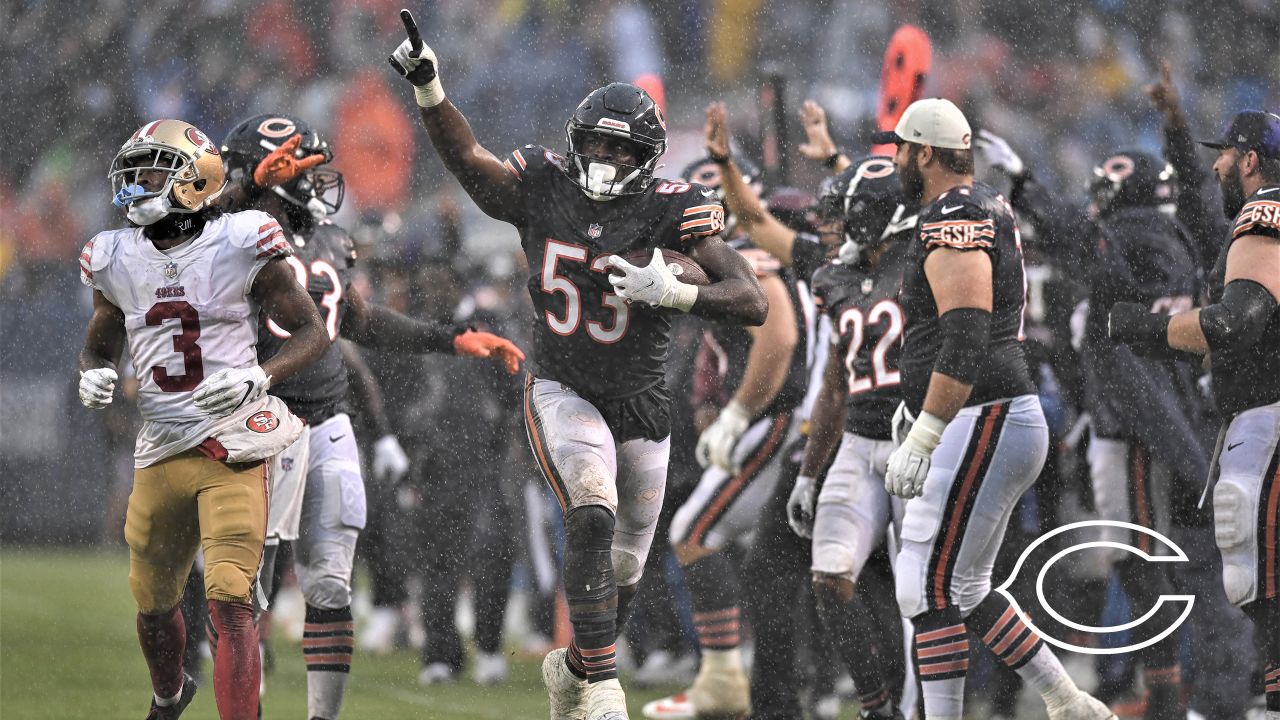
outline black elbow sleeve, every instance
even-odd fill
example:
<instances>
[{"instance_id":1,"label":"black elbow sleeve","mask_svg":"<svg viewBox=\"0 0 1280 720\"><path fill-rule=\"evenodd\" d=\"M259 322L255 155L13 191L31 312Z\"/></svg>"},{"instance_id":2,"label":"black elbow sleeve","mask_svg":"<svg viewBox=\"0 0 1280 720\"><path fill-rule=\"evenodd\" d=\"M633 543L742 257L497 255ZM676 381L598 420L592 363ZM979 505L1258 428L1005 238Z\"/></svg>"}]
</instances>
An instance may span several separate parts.
<instances>
[{"instance_id":1,"label":"black elbow sleeve","mask_svg":"<svg viewBox=\"0 0 1280 720\"><path fill-rule=\"evenodd\" d=\"M975 308L957 308L944 313L939 320L942 337L942 345L933 369L966 384L973 384L981 358L987 349L990 333L991 312Z\"/></svg>"},{"instance_id":2,"label":"black elbow sleeve","mask_svg":"<svg viewBox=\"0 0 1280 720\"><path fill-rule=\"evenodd\" d=\"M1238 350L1250 347L1260 339L1277 304L1275 299L1267 289L1255 281L1237 278L1226 285L1221 301L1202 309L1199 318L1200 326L1211 351Z\"/></svg>"}]
</instances>

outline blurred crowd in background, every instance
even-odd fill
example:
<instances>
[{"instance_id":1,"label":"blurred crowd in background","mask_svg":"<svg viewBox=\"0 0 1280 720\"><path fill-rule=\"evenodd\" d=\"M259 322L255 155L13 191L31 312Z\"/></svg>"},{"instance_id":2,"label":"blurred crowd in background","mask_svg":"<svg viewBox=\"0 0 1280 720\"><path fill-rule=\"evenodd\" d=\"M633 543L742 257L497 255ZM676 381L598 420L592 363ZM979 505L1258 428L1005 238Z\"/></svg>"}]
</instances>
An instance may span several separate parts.
<instances>
[{"instance_id":1,"label":"blurred crowd in background","mask_svg":"<svg viewBox=\"0 0 1280 720\"><path fill-rule=\"evenodd\" d=\"M379 0L25 1L4 4L0 17L0 159L0 464L4 478L0 528L6 541L119 543L135 428L125 403L117 403L105 423L74 403L74 366L91 297L77 280L76 252L94 232L124 223L111 203L106 171L120 143L147 120L169 117L191 121L216 141L245 116L281 110L308 120L328 139L347 184L346 201L335 221L353 231L360 246L359 285L367 298L415 316L480 321L528 348L526 275L514 230L483 217L441 166L421 130L413 100L384 59L404 35L396 11L407 3L439 56L451 99L472 119L481 142L497 152L532 142L562 149L564 120L584 94L607 81L661 77L671 142L665 161L668 175L702 152L703 109L711 100L726 100L737 140L748 155L760 147L760 81L769 72L786 78L788 108L813 98L826 108L835 140L853 156L862 153L872 128L885 44L896 27L909 22L928 32L935 54L926 94L952 98L978 128L990 128L1018 148L1040 181L1066 195L1079 196L1100 153L1119 147L1160 148L1160 116L1141 90L1168 61L1195 133L1207 137L1240 108L1280 108L1280 0L1101 0L1055 3L1026 0L857 1L839 0ZM366 357L386 390L389 414L414 463L407 481L396 487L370 487L372 528L361 540L362 554L373 557L373 602L391 608L405 601L410 570L433 578L424 605L450 607L464 567L477 587L477 632L497 633L511 578L536 591L531 624L543 636L553 632L555 513L527 450L517 411L519 380L449 357L396 357L369 352ZM646 644L649 651L687 652L690 632L662 614L641 626L661 636ZM687 448L675 443L668 505L673 507L700 472ZM789 183L813 191L824 170L798 162ZM443 536L457 539L449 553L428 553L441 567L427 567L417 550ZM436 646L438 661L460 667L461 648L451 638ZM691 327L677 330L677 347L693 348ZM436 613L437 639L451 627L452 615ZM650 575L663 577L672 565L650 561ZM803 135L794 118L787 153Z\"/></svg>"}]
</instances>

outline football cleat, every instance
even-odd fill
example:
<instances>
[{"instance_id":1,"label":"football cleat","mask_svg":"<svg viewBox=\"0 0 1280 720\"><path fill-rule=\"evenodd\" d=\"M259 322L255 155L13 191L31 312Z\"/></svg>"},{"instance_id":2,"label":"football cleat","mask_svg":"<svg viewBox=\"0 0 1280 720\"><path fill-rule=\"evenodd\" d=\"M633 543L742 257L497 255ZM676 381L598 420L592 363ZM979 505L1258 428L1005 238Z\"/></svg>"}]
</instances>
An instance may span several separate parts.
<instances>
[{"instance_id":1,"label":"football cleat","mask_svg":"<svg viewBox=\"0 0 1280 720\"><path fill-rule=\"evenodd\" d=\"M423 668L418 677L419 684L426 686L451 683L456 680L456 675L452 667L445 663L440 662L430 664Z\"/></svg>"},{"instance_id":2,"label":"football cleat","mask_svg":"<svg viewBox=\"0 0 1280 720\"><path fill-rule=\"evenodd\" d=\"M619 682L616 678L589 684L586 691L586 720L630 720L627 712L625 694Z\"/></svg>"},{"instance_id":3,"label":"football cleat","mask_svg":"<svg viewBox=\"0 0 1280 720\"><path fill-rule=\"evenodd\" d=\"M486 686L499 685L506 682L508 675L508 669L506 659L501 653L482 653L477 653L472 673L474 682L479 685Z\"/></svg>"},{"instance_id":4,"label":"football cleat","mask_svg":"<svg viewBox=\"0 0 1280 720\"><path fill-rule=\"evenodd\" d=\"M185 709L192 701L197 691L198 687L194 679L188 674L184 674L184 679L178 702L173 705L161 707L157 705L153 694L150 711L146 720L177 720Z\"/></svg>"},{"instance_id":5,"label":"football cleat","mask_svg":"<svg viewBox=\"0 0 1280 720\"><path fill-rule=\"evenodd\" d=\"M690 720L694 718L728 720L747 717L751 711L749 680L740 666L709 670L704 659L703 668L687 692L648 703L642 710L645 717L654 720Z\"/></svg>"},{"instance_id":6,"label":"football cleat","mask_svg":"<svg viewBox=\"0 0 1280 720\"><path fill-rule=\"evenodd\" d=\"M558 648L548 653L543 660L542 675L548 695L551 720L584 720L586 716L586 698L587 684L586 680L577 678L569 669L566 663L567 648Z\"/></svg>"},{"instance_id":7,"label":"football cleat","mask_svg":"<svg viewBox=\"0 0 1280 720\"><path fill-rule=\"evenodd\" d=\"M1047 707L1049 720L1117 720L1117 716L1103 703L1086 692L1077 690L1076 694L1068 703L1054 707Z\"/></svg>"}]
</instances>

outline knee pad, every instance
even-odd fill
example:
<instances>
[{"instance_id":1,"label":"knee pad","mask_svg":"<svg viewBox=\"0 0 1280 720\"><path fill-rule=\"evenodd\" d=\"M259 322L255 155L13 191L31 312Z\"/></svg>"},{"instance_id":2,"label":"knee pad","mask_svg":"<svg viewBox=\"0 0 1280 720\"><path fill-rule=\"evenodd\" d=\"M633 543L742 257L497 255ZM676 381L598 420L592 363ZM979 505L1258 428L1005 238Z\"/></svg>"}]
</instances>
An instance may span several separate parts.
<instances>
[{"instance_id":1,"label":"knee pad","mask_svg":"<svg viewBox=\"0 0 1280 720\"><path fill-rule=\"evenodd\" d=\"M345 578L327 575L313 578L301 588L305 600L308 605L319 609L334 610L348 607L351 603L351 588Z\"/></svg>"},{"instance_id":2,"label":"knee pad","mask_svg":"<svg viewBox=\"0 0 1280 720\"><path fill-rule=\"evenodd\" d=\"M895 596L902 618L912 618L923 613L928 609L925 597L925 560L903 549L894 563Z\"/></svg>"},{"instance_id":3,"label":"knee pad","mask_svg":"<svg viewBox=\"0 0 1280 720\"><path fill-rule=\"evenodd\" d=\"M612 516L617 513L618 501L617 489L614 475L601 461L598 455L591 453L577 453L566 457L561 461L562 473L569 495L567 499L570 508L583 508L591 506L602 506Z\"/></svg>"},{"instance_id":4,"label":"knee pad","mask_svg":"<svg viewBox=\"0 0 1280 720\"><path fill-rule=\"evenodd\" d=\"M208 562L205 569L205 591L207 599L229 602L249 602L252 584L255 578L253 573L248 573L242 568L230 562L224 561Z\"/></svg>"},{"instance_id":5,"label":"knee pad","mask_svg":"<svg viewBox=\"0 0 1280 720\"><path fill-rule=\"evenodd\" d=\"M616 593L611 548L615 522L613 513L607 508L598 504L572 508L566 515L565 522L566 534L564 576L567 599L571 602L603 602Z\"/></svg>"},{"instance_id":6,"label":"knee pad","mask_svg":"<svg viewBox=\"0 0 1280 720\"><path fill-rule=\"evenodd\" d=\"M1221 554L1223 566L1223 583L1226 596L1231 603L1238 606L1248 603L1256 597L1257 579L1257 558L1256 525L1257 519L1256 494L1251 491L1252 479L1228 476L1220 478L1214 487L1213 496L1215 539Z\"/></svg>"},{"instance_id":7,"label":"knee pad","mask_svg":"<svg viewBox=\"0 0 1280 720\"><path fill-rule=\"evenodd\" d=\"M167 583L154 577L148 578L139 577L136 573L131 573L129 577L130 588L139 612L148 615L157 615L165 613L173 609L180 602L185 578L181 584L171 586Z\"/></svg>"}]
</instances>

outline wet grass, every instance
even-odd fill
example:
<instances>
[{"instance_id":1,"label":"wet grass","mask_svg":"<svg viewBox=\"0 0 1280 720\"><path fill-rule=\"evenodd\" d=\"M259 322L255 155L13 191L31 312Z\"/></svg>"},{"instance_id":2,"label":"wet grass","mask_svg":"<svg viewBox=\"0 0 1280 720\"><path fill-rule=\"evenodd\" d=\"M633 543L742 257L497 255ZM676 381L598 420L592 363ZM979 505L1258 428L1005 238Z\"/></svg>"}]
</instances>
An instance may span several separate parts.
<instances>
[{"instance_id":1,"label":"wet grass","mask_svg":"<svg viewBox=\"0 0 1280 720\"><path fill-rule=\"evenodd\" d=\"M139 720L147 715L150 687L134 629L134 608L127 584L128 561L124 550L7 550L0 553L0 716L6 720L67 720L78 717L99 720ZM386 656L357 655L342 717L354 720L547 718L547 709L537 658L513 658L511 680L500 688L481 688L464 679L452 685L423 688L415 682L419 667L416 653L405 651ZM277 661L263 704L265 718L305 718L306 700L305 672L299 644L278 636L275 642ZM202 688L182 720L217 720L209 667ZM631 717L640 718L640 705L666 692L630 693Z\"/></svg>"}]
</instances>

